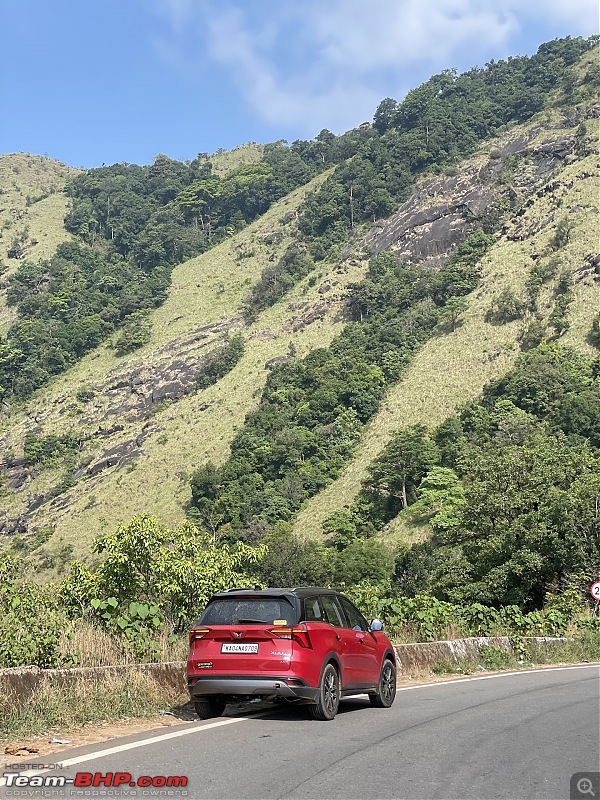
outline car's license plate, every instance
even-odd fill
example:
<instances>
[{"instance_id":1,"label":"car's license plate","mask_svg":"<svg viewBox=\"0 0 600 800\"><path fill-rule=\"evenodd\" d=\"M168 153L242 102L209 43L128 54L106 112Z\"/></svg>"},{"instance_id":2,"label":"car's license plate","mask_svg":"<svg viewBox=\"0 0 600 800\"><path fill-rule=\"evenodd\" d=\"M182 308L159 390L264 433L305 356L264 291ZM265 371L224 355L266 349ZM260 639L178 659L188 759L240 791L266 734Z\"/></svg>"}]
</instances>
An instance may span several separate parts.
<instances>
[{"instance_id":1,"label":"car's license plate","mask_svg":"<svg viewBox=\"0 0 600 800\"><path fill-rule=\"evenodd\" d=\"M258 653L259 646L258 643L223 643L221 649L221 653L233 653L254 654Z\"/></svg>"}]
</instances>

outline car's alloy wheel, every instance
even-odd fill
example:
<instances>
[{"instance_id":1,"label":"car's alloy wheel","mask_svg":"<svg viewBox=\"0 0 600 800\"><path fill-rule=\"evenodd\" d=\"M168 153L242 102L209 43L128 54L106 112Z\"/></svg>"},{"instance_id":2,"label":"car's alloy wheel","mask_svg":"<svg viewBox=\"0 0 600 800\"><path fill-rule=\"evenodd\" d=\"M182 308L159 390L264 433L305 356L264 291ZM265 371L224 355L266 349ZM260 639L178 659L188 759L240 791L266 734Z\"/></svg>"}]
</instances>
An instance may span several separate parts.
<instances>
[{"instance_id":1,"label":"car's alloy wheel","mask_svg":"<svg viewBox=\"0 0 600 800\"><path fill-rule=\"evenodd\" d=\"M211 696L194 702L194 706L197 714L200 719L209 719L221 716L225 708L226 704L224 699L218 696Z\"/></svg>"},{"instance_id":2,"label":"car's alloy wheel","mask_svg":"<svg viewBox=\"0 0 600 800\"><path fill-rule=\"evenodd\" d=\"M326 721L332 720L335 716L338 710L340 697L338 672L333 664L329 663L325 667L323 671L320 683L317 703L308 707L310 716L315 720Z\"/></svg>"},{"instance_id":3,"label":"car's alloy wheel","mask_svg":"<svg viewBox=\"0 0 600 800\"><path fill-rule=\"evenodd\" d=\"M389 659L385 659L382 665L378 687L376 693L368 696L373 707L382 708L389 708L393 704L396 693L396 668L393 662Z\"/></svg>"}]
</instances>

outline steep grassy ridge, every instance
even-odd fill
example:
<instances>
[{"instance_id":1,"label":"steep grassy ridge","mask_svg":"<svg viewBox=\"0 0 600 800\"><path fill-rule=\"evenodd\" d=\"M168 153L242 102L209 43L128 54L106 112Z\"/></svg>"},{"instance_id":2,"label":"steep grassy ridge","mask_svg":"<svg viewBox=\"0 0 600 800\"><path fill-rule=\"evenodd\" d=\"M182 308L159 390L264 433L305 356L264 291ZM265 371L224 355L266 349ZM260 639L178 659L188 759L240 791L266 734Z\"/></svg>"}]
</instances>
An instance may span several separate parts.
<instances>
[{"instance_id":1,"label":"steep grassy ridge","mask_svg":"<svg viewBox=\"0 0 600 800\"><path fill-rule=\"evenodd\" d=\"M60 243L70 238L63 225L68 203L63 191L66 181L77 174L77 170L47 158L23 153L0 155L0 334L5 333L14 318L13 310L7 307L5 293L3 289L5 279L17 268L20 260L15 255L35 261L51 257ZM2 273L2 264L7 268Z\"/></svg>"},{"instance_id":2,"label":"steep grassy ridge","mask_svg":"<svg viewBox=\"0 0 600 800\"><path fill-rule=\"evenodd\" d=\"M562 269L568 269L573 275L585 262L585 257L598 249L598 179L600 175L595 154L563 166L538 193L533 204L511 222L485 259L481 286L469 296L469 307L456 331L433 338L418 353L401 382L390 391L380 411L368 426L355 458L338 479L307 503L296 519L295 530L299 536L316 537L322 535L321 522L335 510L351 503L359 490L368 465L383 449L395 430L416 423L433 426L441 422L464 403L478 396L485 384L508 370L519 353L519 337L526 321L517 320L503 325L493 325L485 321L485 315L494 300L508 287L524 298L526 281L533 260L546 250L556 230L557 222L565 215L573 226L568 244L559 251ZM573 286L574 299L569 309L570 329L561 341L586 353L593 350L585 340L600 306L600 282L591 274ZM408 538L421 535L421 530L407 530L401 520L390 526L390 537ZM564 128L554 132L546 128L539 135L534 147L553 136L564 135ZM551 307L548 291L541 309L547 320Z\"/></svg>"},{"instance_id":3,"label":"steep grassy ridge","mask_svg":"<svg viewBox=\"0 0 600 800\"><path fill-rule=\"evenodd\" d=\"M360 280L367 269L366 252L391 251L424 269L439 268L471 231L494 216L496 201L514 214L485 260L481 285L469 298L469 307L454 333L445 327L419 351L401 381L388 394L378 414L369 422L354 460L331 485L307 503L294 526L298 535L320 537L322 520L355 497L368 466L399 427L416 423L437 424L511 366L519 351L519 337L527 320L494 326L484 320L491 303L507 288L524 297L529 268L546 252L560 222L566 217L571 224L570 241L560 249L561 268L568 267L574 277L571 327L562 340L582 349L600 302L600 285L592 273L579 270L597 245L597 154L581 158L575 154L576 131L585 111L568 116L543 111L529 126L515 126L445 175L425 178L396 216L356 235L346 249L349 257L338 264L324 262L249 327L240 315L244 300L267 265L277 263L297 234L298 209L306 195L328 177L326 173L274 205L264 216L210 251L174 268L167 301L150 315L150 343L126 357L117 357L107 341L0 422L0 448L4 455L4 474L0 474L0 535L23 535L24 545L37 533L32 559L40 568L57 569L73 555L88 557L93 536L138 513L157 514L165 523L176 524L185 513L191 472L210 459L218 465L227 459L233 435L257 405L272 362L328 345L345 324L345 287ZM242 332L246 350L234 369L214 385L199 392L193 384L206 356L236 331ZM22 452L26 436L68 435L80 440L68 455L42 467L25 462ZM224 171L242 159L256 160L261 148L248 145L233 154L216 154ZM541 291L540 312L547 319L552 309L552 286ZM58 216L45 237L60 236ZM53 195L30 206L28 213L52 199Z\"/></svg>"},{"instance_id":4,"label":"steep grassy ridge","mask_svg":"<svg viewBox=\"0 0 600 800\"><path fill-rule=\"evenodd\" d=\"M10 420L10 432L3 437L3 446L19 455L26 430L60 434L75 428L82 436L88 436L76 458L85 473L76 486L54 498L48 496L64 476L64 466L37 471L32 469L19 491L4 499L5 514L0 521L27 516L29 529L53 527L56 532L43 552L54 553L71 545L77 555L87 555L91 539L103 529L142 511L157 514L166 522L175 524L184 514L183 504L188 498L186 474L208 459L219 462L227 458L230 439L248 411L255 407L268 372L267 361L286 356L291 348L301 355L318 346L326 345L340 329L344 286L361 278L365 266L358 261L337 271L335 265L316 273L317 281L306 279L277 305L261 314L257 322L245 331L246 351L238 366L216 385L182 398L165 395L163 401L138 408L128 402L146 392L156 393L160 370L173 363L181 373L192 350L204 353L220 342L225 330L243 330L244 324L238 313L244 297L267 263L279 257L292 239L296 223L295 208L322 177L277 204L257 222L215 249L176 268L167 301L152 314L152 340L145 348L119 360L107 346L100 347L31 400L23 411ZM116 462L89 476L84 471L104 464L106 453L138 440L140 445L124 450ZM82 386L97 394L83 404L75 398ZM325 281L330 291L319 293ZM27 510L39 503L30 516Z\"/></svg>"}]
</instances>

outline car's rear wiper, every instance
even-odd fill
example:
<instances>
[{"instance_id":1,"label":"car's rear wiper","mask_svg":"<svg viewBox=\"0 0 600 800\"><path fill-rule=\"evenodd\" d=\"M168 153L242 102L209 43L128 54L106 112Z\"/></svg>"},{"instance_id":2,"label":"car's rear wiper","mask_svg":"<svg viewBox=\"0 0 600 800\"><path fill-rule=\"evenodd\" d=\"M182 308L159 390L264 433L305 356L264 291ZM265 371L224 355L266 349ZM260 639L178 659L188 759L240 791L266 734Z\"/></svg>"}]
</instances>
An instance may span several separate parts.
<instances>
[{"instance_id":1,"label":"car's rear wiper","mask_svg":"<svg viewBox=\"0 0 600 800\"><path fill-rule=\"evenodd\" d=\"M235 624L269 624L267 621L263 620L256 619L250 618L241 618L243 619L238 619Z\"/></svg>"}]
</instances>

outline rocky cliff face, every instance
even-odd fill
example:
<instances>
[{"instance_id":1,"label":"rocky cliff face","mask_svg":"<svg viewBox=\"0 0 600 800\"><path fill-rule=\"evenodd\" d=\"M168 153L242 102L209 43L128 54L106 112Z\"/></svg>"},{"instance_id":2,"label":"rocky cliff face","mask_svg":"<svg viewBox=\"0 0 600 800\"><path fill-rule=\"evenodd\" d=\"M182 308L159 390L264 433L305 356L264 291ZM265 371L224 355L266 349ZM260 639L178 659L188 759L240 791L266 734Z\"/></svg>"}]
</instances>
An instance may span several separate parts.
<instances>
[{"instance_id":1,"label":"rocky cliff face","mask_svg":"<svg viewBox=\"0 0 600 800\"><path fill-rule=\"evenodd\" d=\"M558 130L551 135L540 125L525 130L516 129L502 137L486 154L465 162L445 175L427 179L390 218L374 226L362 242L375 255L387 250L411 263L418 263L427 269L439 269L445 264L455 247L466 239L468 235L496 212L511 209L518 218L534 203L539 191L546 193L554 191L550 179L557 168L576 159L576 126L585 118L597 117L600 113L600 106L593 106L585 114L565 116L562 121L564 133ZM533 235L534 231L516 229L512 235L524 238Z\"/></svg>"}]
</instances>

